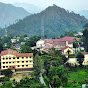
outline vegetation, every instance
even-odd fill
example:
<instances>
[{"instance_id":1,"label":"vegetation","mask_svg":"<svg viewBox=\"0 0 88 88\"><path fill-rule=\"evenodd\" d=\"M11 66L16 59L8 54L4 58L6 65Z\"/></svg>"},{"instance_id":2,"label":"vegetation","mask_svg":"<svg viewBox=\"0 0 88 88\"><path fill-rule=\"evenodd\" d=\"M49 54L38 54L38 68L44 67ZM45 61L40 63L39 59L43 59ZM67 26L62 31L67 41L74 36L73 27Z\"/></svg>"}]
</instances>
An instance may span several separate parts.
<instances>
[{"instance_id":1,"label":"vegetation","mask_svg":"<svg viewBox=\"0 0 88 88\"><path fill-rule=\"evenodd\" d=\"M2 73L7 77L11 77L13 72L9 69L5 69L7 70L2 70Z\"/></svg>"},{"instance_id":2,"label":"vegetation","mask_svg":"<svg viewBox=\"0 0 88 88\"><path fill-rule=\"evenodd\" d=\"M6 23L8 27L10 25L19 21L19 19L23 19L25 17L31 15L25 10L23 8L16 7L10 4L5 4L0 2L0 12L1 14L0 14L0 20L1 20L0 27L4 28ZM3 14L4 14L4 17L3 17ZM4 19L6 19L4 20ZM3 9L4 8L4 9ZM9 16L9 17L8 17ZM1 32L0 33L1 33ZM1 35L1 34L0 35Z\"/></svg>"},{"instance_id":3,"label":"vegetation","mask_svg":"<svg viewBox=\"0 0 88 88\"><path fill-rule=\"evenodd\" d=\"M71 30L77 31L79 30L80 31L84 25L84 24L88 22L88 20L78 14L76 14L73 12L66 11L66 10L55 5L56 6L51 6L47 8L43 11L40 13L31 15L27 17L22 20L21 20L15 24L12 25L7 28L8 34L17 35L22 35L27 34L28 36L39 35L41 34L41 20L44 14L45 19L44 17L44 21L45 35L49 38L53 37L55 38L59 36L64 34L67 31L73 31ZM0 35L4 35L4 30L3 33ZM0 32L1 34L1 30Z\"/></svg>"},{"instance_id":4,"label":"vegetation","mask_svg":"<svg viewBox=\"0 0 88 88\"><path fill-rule=\"evenodd\" d=\"M83 39L83 44L85 48L85 49L88 53L88 34L87 36L88 32L88 29L85 29L83 32L83 37L82 41ZM88 24L84 25L87 26L87 25Z\"/></svg>"},{"instance_id":5,"label":"vegetation","mask_svg":"<svg viewBox=\"0 0 88 88\"><path fill-rule=\"evenodd\" d=\"M76 57L77 57L77 60L80 65L81 67L84 60L84 55L80 52L79 51Z\"/></svg>"}]
</instances>

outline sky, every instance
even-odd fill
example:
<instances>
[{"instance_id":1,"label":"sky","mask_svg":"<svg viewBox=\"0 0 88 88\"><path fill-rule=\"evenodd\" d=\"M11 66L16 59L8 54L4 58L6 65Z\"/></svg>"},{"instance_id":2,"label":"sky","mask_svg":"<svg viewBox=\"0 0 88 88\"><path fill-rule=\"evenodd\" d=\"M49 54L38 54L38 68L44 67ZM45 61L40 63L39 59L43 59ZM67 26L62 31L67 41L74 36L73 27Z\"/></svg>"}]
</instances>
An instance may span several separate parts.
<instances>
[{"instance_id":1,"label":"sky","mask_svg":"<svg viewBox=\"0 0 88 88\"><path fill-rule=\"evenodd\" d=\"M79 11L80 10L88 10L88 0L0 0L0 2L7 3L12 3L10 4L17 3L26 3L35 5L40 7L44 7L45 8L54 4L55 4L66 9L75 10Z\"/></svg>"}]
</instances>

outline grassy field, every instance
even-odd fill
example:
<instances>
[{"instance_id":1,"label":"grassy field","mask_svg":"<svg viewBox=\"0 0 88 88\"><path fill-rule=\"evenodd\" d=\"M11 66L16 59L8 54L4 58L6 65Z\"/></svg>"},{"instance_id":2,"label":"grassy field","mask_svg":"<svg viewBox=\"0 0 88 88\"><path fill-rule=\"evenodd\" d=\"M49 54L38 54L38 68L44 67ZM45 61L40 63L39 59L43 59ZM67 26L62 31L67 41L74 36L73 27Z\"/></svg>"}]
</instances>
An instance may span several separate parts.
<instances>
[{"instance_id":1,"label":"grassy field","mask_svg":"<svg viewBox=\"0 0 88 88\"><path fill-rule=\"evenodd\" d=\"M80 67L73 67L75 68L70 68L70 71L68 73L68 82L66 86L68 86L64 88L82 88L82 84L83 84L87 83L84 81L87 80L88 82L88 68L83 67L79 68Z\"/></svg>"}]
</instances>

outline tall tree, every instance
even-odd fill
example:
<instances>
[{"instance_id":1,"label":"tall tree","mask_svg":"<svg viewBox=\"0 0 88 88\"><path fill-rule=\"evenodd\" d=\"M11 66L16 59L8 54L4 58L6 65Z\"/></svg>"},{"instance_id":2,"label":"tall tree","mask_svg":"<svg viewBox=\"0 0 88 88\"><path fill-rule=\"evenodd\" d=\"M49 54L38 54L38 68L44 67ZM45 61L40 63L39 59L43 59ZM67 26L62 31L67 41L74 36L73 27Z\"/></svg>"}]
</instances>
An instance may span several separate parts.
<instances>
[{"instance_id":1,"label":"tall tree","mask_svg":"<svg viewBox=\"0 0 88 88\"><path fill-rule=\"evenodd\" d=\"M85 29L83 32L83 37L82 41L83 39L83 44L85 48L85 49L88 53L88 29Z\"/></svg>"},{"instance_id":2,"label":"tall tree","mask_svg":"<svg viewBox=\"0 0 88 88\"><path fill-rule=\"evenodd\" d=\"M0 42L0 54L3 49L3 46Z\"/></svg>"},{"instance_id":3,"label":"tall tree","mask_svg":"<svg viewBox=\"0 0 88 88\"><path fill-rule=\"evenodd\" d=\"M76 57L77 57L77 60L80 65L81 67L84 60L84 55L80 52L79 51Z\"/></svg>"}]
</instances>

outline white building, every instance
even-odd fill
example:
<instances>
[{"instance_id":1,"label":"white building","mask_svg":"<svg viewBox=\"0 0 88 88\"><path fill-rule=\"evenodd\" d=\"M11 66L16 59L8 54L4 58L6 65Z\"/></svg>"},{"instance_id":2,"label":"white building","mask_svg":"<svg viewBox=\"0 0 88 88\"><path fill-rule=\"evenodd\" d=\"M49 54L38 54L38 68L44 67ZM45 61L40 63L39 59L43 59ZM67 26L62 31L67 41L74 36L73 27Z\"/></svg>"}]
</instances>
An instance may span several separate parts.
<instances>
[{"instance_id":1,"label":"white building","mask_svg":"<svg viewBox=\"0 0 88 88\"><path fill-rule=\"evenodd\" d=\"M43 48L45 46L44 41L45 40L38 40L36 43L36 48Z\"/></svg>"}]
</instances>

